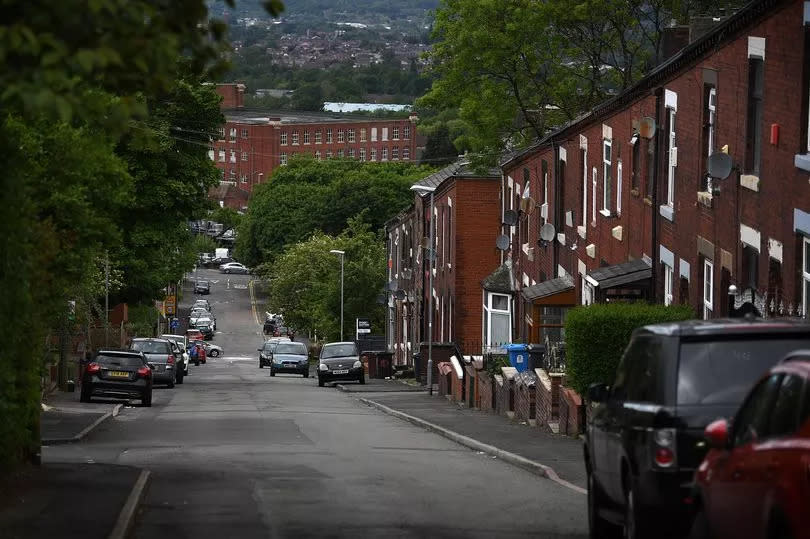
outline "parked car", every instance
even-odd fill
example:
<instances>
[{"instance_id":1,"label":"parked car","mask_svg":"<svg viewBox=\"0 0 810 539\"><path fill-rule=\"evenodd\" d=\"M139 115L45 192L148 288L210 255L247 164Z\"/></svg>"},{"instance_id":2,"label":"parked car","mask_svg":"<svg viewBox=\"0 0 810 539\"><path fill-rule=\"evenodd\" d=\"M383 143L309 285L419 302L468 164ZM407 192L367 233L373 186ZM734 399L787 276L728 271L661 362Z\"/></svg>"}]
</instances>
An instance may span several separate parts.
<instances>
[{"instance_id":1,"label":"parked car","mask_svg":"<svg viewBox=\"0 0 810 539\"><path fill-rule=\"evenodd\" d=\"M309 367L308 352L306 346L302 343L290 342L279 342L274 346L270 355L270 376L275 376L276 373L289 373L300 374L307 379L309 376Z\"/></svg>"},{"instance_id":2,"label":"parked car","mask_svg":"<svg viewBox=\"0 0 810 539\"><path fill-rule=\"evenodd\" d=\"M143 353L133 351L111 350L100 350L92 361L86 365L82 374L82 383L80 397L80 402L90 402L93 396L103 396L125 398L136 398L141 400L143 406L151 406L152 398L153 370Z\"/></svg>"},{"instance_id":3,"label":"parked car","mask_svg":"<svg viewBox=\"0 0 810 539\"><path fill-rule=\"evenodd\" d=\"M197 329L202 333L204 340L209 340L213 338L216 326L215 319L211 318L209 314L204 316L200 316L196 318L192 318L189 323L189 328Z\"/></svg>"},{"instance_id":4,"label":"parked car","mask_svg":"<svg viewBox=\"0 0 810 539\"><path fill-rule=\"evenodd\" d=\"M201 307L192 307L189 312L189 320L202 317L211 316L211 312L204 307L200 306Z\"/></svg>"},{"instance_id":5,"label":"parked car","mask_svg":"<svg viewBox=\"0 0 810 539\"><path fill-rule=\"evenodd\" d=\"M219 357L224 352L222 347L209 342L205 342L204 345L205 351L207 356L215 357Z\"/></svg>"},{"instance_id":6,"label":"parked car","mask_svg":"<svg viewBox=\"0 0 810 539\"><path fill-rule=\"evenodd\" d=\"M695 476L697 516L694 521L691 535L692 539L729 538L775 539L779 538L810 539L810 513L807 508L810 497L810 350L794 351L763 376L750 392L732 421L720 419L710 424L704 431L710 450Z\"/></svg>"},{"instance_id":7,"label":"parked car","mask_svg":"<svg viewBox=\"0 0 810 539\"><path fill-rule=\"evenodd\" d=\"M206 299L198 299L194 301L194 302L191 308L192 310L200 308L208 312L212 312L211 303Z\"/></svg>"},{"instance_id":8,"label":"parked car","mask_svg":"<svg viewBox=\"0 0 810 539\"><path fill-rule=\"evenodd\" d=\"M182 372L184 377L189 374L189 370L190 360L187 351L187 347L188 341L186 337L182 335L166 334L162 334L160 338L169 340L175 343L178 350L177 351L176 357L181 357L181 367L178 367L178 372ZM176 380L179 384L183 381Z\"/></svg>"},{"instance_id":9,"label":"parked car","mask_svg":"<svg viewBox=\"0 0 810 539\"><path fill-rule=\"evenodd\" d=\"M326 382L342 380L356 380L361 384L365 384L365 373L357 348L354 342L336 342L325 344L321 350L319 359L318 376L318 385L322 388Z\"/></svg>"},{"instance_id":10,"label":"parked car","mask_svg":"<svg viewBox=\"0 0 810 539\"><path fill-rule=\"evenodd\" d=\"M150 338L136 338L131 341L130 349L144 354L148 362L154 366L152 373L153 384L164 383L170 388L174 387L176 379L181 380L177 383L182 383L183 375L177 376L177 361L170 341L166 339Z\"/></svg>"},{"instance_id":11,"label":"parked car","mask_svg":"<svg viewBox=\"0 0 810 539\"><path fill-rule=\"evenodd\" d=\"M291 340L293 340L295 335L294 331L290 328L282 325L283 326L276 326L273 332L275 337L287 337Z\"/></svg>"},{"instance_id":12,"label":"parked car","mask_svg":"<svg viewBox=\"0 0 810 539\"><path fill-rule=\"evenodd\" d=\"M694 473L706 453L703 430L712 419L731 415L741 403L747 391L758 377L791 350L810 347L810 326L803 321L785 320L738 319L730 320L691 321L646 326L635 331L618 367L613 385L595 384L588 391L589 400L597 404L586 432L584 451L587 476L590 537L609 537L615 525L623 526L627 538L659 537L665 533L688 531Z\"/></svg>"},{"instance_id":13,"label":"parked car","mask_svg":"<svg viewBox=\"0 0 810 539\"><path fill-rule=\"evenodd\" d=\"M199 329L191 328L186 331L186 336L188 341L192 341L196 340L203 341L204 337L202 333Z\"/></svg>"},{"instance_id":14,"label":"parked car","mask_svg":"<svg viewBox=\"0 0 810 539\"><path fill-rule=\"evenodd\" d=\"M221 264L219 267L220 272L227 274L232 274L230 273L239 274L249 274L249 269L241 263L235 262L228 262L230 263Z\"/></svg>"},{"instance_id":15,"label":"parked car","mask_svg":"<svg viewBox=\"0 0 810 539\"><path fill-rule=\"evenodd\" d=\"M269 366L271 361L272 353L275 347L279 341L278 339L267 339L260 348L256 349L259 353L259 368L263 368L265 365Z\"/></svg>"},{"instance_id":16,"label":"parked car","mask_svg":"<svg viewBox=\"0 0 810 539\"><path fill-rule=\"evenodd\" d=\"M194 294L202 294L206 295L210 294L210 285L209 281L196 281L194 288Z\"/></svg>"},{"instance_id":17,"label":"parked car","mask_svg":"<svg viewBox=\"0 0 810 539\"><path fill-rule=\"evenodd\" d=\"M216 257L212 259L204 265L207 267L217 267L217 268L221 265L227 264L228 263L233 262L233 258L227 257Z\"/></svg>"}]
</instances>

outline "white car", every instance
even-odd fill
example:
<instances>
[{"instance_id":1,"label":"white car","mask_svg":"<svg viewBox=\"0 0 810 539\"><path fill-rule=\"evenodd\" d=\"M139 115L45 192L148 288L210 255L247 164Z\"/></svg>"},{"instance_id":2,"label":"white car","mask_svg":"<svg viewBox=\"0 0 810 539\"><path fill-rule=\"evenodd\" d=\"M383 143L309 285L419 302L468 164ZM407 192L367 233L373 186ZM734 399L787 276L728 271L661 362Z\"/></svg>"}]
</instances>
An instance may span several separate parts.
<instances>
[{"instance_id":1,"label":"white car","mask_svg":"<svg viewBox=\"0 0 810 539\"><path fill-rule=\"evenodd\" d=\"M187 351L188 345L186 337L182 335L164 334L159 337L161 338L171 340L175 342L182 350L182 355L183 363L185 367L185 375L188 375L189 371L189 366L191 362Z\"/></svg>"},{"instance_id":2,"label":"white car","mask_svg":"<svg viewBox=\"0 0 810 539\"><path fill-rule=\"evenodd\" d=\"M232 273L239 274L249 274L249 269L240 263L234 262L230 262L219 266L220 272L228 274Z\"/></svg>"},{"instance_id":3,"label":"white car","mask_svg":"<svg viewBox=\"0 0 810 539\"><path fill-rule=\"evenodd\" d=\"M222 347L205 341L204 345L207 355L213 357L218 357L222 355L223 351Z\"/></svg>"}]
</instances>

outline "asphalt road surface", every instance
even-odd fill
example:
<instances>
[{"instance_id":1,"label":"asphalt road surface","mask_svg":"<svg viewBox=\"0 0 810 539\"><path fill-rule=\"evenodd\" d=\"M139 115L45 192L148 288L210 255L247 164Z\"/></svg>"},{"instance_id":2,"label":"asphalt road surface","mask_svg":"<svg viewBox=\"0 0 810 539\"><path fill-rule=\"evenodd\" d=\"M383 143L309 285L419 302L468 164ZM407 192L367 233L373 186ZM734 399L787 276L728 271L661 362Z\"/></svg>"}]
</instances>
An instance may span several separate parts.
<instances>
[{"instance_id":1,"label":"asphalt road surface","mask_svg":"<svg viewBox=\"0 0 810 539\"><path fill-rule=\"evenodd\" d=\"M269 369L259 370L257 348L264 341L251 306L249 276L227 275L201 269L198 276L212 281L210 300L219 326L213 342L224 347L224 355L194 368L182 386L155 389L153 407L127 406L118 417L105 422L81 443L43 448L46 462L106 462L144 467L152 471L152 482L131 536L146 539L210 538L403 537L469 538L474 537L586 537L587 527L585 496L364 406L351 395L329 387L317 388L317 378L280 374L271 379Z\"/></svg>"}]
</instances>

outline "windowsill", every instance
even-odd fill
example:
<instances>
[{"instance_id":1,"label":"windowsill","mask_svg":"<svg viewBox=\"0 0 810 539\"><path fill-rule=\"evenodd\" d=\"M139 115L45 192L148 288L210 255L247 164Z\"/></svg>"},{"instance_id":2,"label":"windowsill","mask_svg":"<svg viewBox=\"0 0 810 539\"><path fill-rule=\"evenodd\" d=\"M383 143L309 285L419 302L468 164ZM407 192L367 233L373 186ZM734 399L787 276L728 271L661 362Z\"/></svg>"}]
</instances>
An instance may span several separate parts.
<instances>
[{"instance_id":1,"label":"windowsill","mask_svg":"<svg viewBox=\"0 0 810 539\"><path fill-rule=\"evenodd\" d=\"M587 238L586 237L586 227L584 226L577 226L577 231L579 236L583 239Z\"/></svg>"},{"instance_id":2,"label":"windowsill","mask_svg":"<svg viewBox=\"0 0 810 539\"><path fill-rule=\"evenodd\" d=\"M808 153L795 155L794 159L794 163L796 167L802 170L810 172L810 150Z\"/></svg>"},{"instance_id":3,"label":"windowsill","mask_svg":"<svg viewBox=\"0 0 810 539\"><path fill-rule=\"evenodd\" d=\"M659 208L660 215L670 221L674 221L674 208L668 205L661 205Z\"/></svg>"},{"instance_id":4,"label":"windowsill","mask_svg":"<svg viewBox=\"0 0 810 539\"><path fill-rule=\"evenodd\" d=\"M652 202L650 198L646 197L644 197L643 200L644 203L649 206L652 206Z\"/></svg>"},{"instance_id":5,"label":"windowsill","mask_svg":"<svg viewBox=\"0 0 810 539\"><path fill-rule=\"evenodd\" d=\"M614 216L614 214L612 214L610 210L604 209L603 209L598 212L604 217L609 218Z\"/></svg>"},{"instance_id":6,"label":"windowsill","mask_svg":"<svg viewBox=\"0 0 810 539\"><path fill-rule=\"evenodd\" d=\"M704 191L697 191L697 197L698 203L707 208L713 208L713 196L710 192Z\"/></svg>"},{"instance_id":7,"label":"windowsill","mask_svg":"<svg viewBox=\"0 0 810 539\"><path fill-rule=\"evenodd\" d=\"M757 175L749 174L741 174L740 177L740 185L755 192L759 192L759 187L760 179Z\"/></svg>"},{"instance_id":8,"label":"windowsill","mask_svg":"<svg viewBox=\"0 0 810 539\"><path fill-rule=\"evenodd\" d=\"M630 194L635 197L639 197L640 196L640 192L636 189L631 189Z\"/></svg>"}]
</instances>

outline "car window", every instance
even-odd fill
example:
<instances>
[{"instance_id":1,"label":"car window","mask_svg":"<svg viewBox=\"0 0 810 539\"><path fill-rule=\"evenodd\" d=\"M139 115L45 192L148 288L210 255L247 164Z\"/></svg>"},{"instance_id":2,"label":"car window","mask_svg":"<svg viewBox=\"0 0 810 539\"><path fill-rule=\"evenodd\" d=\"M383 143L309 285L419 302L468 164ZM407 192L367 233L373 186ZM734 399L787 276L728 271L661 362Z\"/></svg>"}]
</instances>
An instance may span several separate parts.
<instances>
[{"instance_id":1,"label":"car window","mask_svg":"<svg viewBox=\"0 0 810 539\"><path fill-rule=\"evenodd\" d=\"M321 357L325 359L336 357L345 357L358 355L354 344L338 344L340 345L324 346Z\"/></svg>"},{"instance_id":2,"label":"car window","mask_svg":"<svg viewBox=\"0 0 810 539\"><path fill-rule=\"evenodd\" d=\"M804 381L801 377L794 375L785 375L774 404L770 417L769 426L767 435L769 438L787 436L794 434L798 426L799 409L801 404L802 392Z\"/></svg>"},{"instance_id":3,"label":"car window","mask_svg":"<svg viewBox=\"0 0 810 539\"><path fill-rule=\"evenodd\" d=\"M782 357L792 350L810 347L810 339L778 338L754 338L749 338L708 341L682 342L680 349L677 396L678 404L721 404L738 405L745 396L753 383Z\"/></svg>"},{"instance_id":4,"label":"car window","mask_svg":"<svg viewBox=\"0 0 810 539\"><path fill-rule=\"evenodd\" d=\"M154 341L133 341L131 348L134 350L146 353L159 354L163 353L168 354L170 351L170 347L168 342Z\"/></svg>"},{"instance_id":5,"label":"car window","mask_svg":"<svg viewBox=\"0 0 810 539\"><path fill-rule=\"evenodd\" d=\"M96 363L106 368L112 368L116 367L127 368L141 368L144 364L140 357L130 356L109 356L99 355L94 360Z\"/></svg>"},{"instance_id":6,"label":"car window","mask_svg":"<svg viewBox=\"0 0 810 539\"><path fill-rule=\"evenodd\" d=\"M760 438L766 430L772 403L781 384L782 375L776 373L759 383L746 400L733 422L733 431L732 444L736 447L743 445Z\"/></svg>"},{"instance_id":7,"label":"car window","mask_svg":"<svg viewBox=\"0 0 810 539\"><path fill-rule=\"evenodd\" d=\"M628 347L620 363L611 392L611 397L617 400L624 401L646 402L663 404L664 400L663 373L665 358L662 357L662 342L660 338L643 336L635 338Z\"/></svg>"},{"instance_id":8,"label":"car window","mask_svg":"<svg viewBox=\"0 0 810 539\"><path fill-rule=\"evenodd\" d=\"M307 351L305 346L301 343L280 343L275 347L274 353L281 354L290 354L307 355Z\"/></svg>"}]
</instances>

